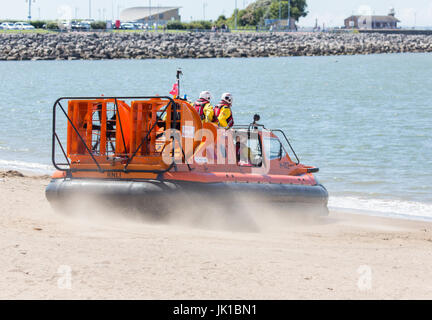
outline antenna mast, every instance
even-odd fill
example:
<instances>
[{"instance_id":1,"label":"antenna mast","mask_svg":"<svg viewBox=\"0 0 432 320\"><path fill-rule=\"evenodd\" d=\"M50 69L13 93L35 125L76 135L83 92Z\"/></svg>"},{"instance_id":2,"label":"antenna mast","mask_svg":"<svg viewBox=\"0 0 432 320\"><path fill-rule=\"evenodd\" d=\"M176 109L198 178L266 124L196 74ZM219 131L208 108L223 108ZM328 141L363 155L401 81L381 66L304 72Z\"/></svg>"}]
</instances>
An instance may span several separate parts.
<instances>
[{"instance_id":1,"label":"antenna mast","mask_svg":"<svg viewBox=\"0 0 432 320\"><path fill-rule=\"evenodd\" d=\"M180 76L183 75L181 68L178 68L177 71L177 76L176 74L177 79L178 95L177 95L179 99L180 97Z\"/></svg>"}]
</instances>

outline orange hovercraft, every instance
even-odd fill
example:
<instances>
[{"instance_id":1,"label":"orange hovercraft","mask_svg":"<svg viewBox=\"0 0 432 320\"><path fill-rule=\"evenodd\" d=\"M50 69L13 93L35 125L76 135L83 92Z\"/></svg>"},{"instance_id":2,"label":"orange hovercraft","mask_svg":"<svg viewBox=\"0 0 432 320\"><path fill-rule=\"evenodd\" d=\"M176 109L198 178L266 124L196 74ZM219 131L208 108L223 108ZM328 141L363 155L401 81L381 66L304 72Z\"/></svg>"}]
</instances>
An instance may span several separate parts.
<instances>
[{"instance_id":1,"label":"orange hovercraft","mask_svg":"<svg viewBox=\"0 0 432 320\"><path fill-rule=\"evenodd\" d=\"M225 130L212 123L202 123L199 115L188 101L179 98L181 71L177 71L177 97L152 96L148 97L99 97L59 98L53 105L52 161L56 171L46 189L46 197L54 207L76 195L95 197L101 196L110 201L114 201L122 207L132 206L136 209L156 214L182 206L189 198L194 206L194 199L206 199L209 206L212 201L225 202L227 211L242 196L247 196L248 202L258 202L276 206L287 211L294 209L297 213L310 212L321 215L327 215L328 192L313 176L319 169L301 164L285 134L280 130L270 130L258 123L260 117L255 114L253 123ZM57 132L58 112L64 116L65 132ZM62 141L66 139L66 149ZM61 156L64 160L57 162Z\"/></svg>"}]
</instances>

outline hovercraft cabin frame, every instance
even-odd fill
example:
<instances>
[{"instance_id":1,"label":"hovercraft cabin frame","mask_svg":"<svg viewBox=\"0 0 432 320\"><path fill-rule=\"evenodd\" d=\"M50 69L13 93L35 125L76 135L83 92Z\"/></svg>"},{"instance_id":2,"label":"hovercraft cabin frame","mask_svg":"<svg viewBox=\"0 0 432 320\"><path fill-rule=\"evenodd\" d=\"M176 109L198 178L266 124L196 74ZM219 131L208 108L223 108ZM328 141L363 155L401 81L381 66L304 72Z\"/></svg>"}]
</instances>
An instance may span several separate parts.
<instances>
[{"instance_id":1,"label":"hovercraft cabin frame","mask_svg":"<svg viewBox=\"0 0 432 320\"><path fill-rule=\"evenodd\" d=\"M144 142L148 140L151 133L154 133L156 126L161 119L155 116L157 112L162 114L167 114L166 126L170 128L177 128L180 123L180 106L175 102L173 98L166 96L139 96L117 97L62 97L56 100L53 106L52 139L52 163L57 170L70 174L72 172L95 172L106 173L104 172L147 173L162 174L167 172L176 166L175 159L166 169L160 170L145 170L129 169L128 167L143 147ZM118 118L117 123L120 125L115 128L116 138L115 142L117 146L117 137L120 137L124 153L122 158L120 159L124 165L123 169L109 169L103 168L92 151L91 139L86 141L79 131L70 112L70 102L74 102L87 103L89 109L102 104L101 113L106 123L106 104L113 103L115 107L114 113ZM125 134L118 105L125 100L131 100L138 103L149 102L153 99L157 99L161 102L166 102L166 106L159 110L153 108L150 112L154 112L154 117L150 128L135 150L131 153L126 153ZM68 139L67 143L69 149L72 141L68 140L74 135L84 147L85 154L89 155L96 168L71 168L71 162L65 149L57 133L57 112L59 108L66 118L68 125ZM180 146L184 158L185 153L177 136L171 135L170 138L173 142L172 149L174 155L177 144ZM67 163L58 163L56 157L56 146L59 146ZM93 130L93 120L91 119L87 123L86 131L91 135ZM102 125L102 119L98 119L101 121L100 136L100 140L104 140L102 133L106 133L107 129L103 130ZM66 111L61 102L68 101L68 112ZM107 155L101 142L101 155ZM120 131L120 136L117 135Z\"/></svg>"}]
</instances>

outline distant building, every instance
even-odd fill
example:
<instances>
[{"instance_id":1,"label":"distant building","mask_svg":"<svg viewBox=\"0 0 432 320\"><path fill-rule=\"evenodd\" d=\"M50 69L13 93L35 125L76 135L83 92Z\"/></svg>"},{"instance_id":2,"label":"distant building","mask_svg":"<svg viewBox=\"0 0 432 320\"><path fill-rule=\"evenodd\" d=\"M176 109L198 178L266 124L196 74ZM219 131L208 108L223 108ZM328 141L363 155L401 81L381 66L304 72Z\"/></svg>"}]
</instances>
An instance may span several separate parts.
<instances>
[{"instance_id":1,"label":"distant building","mask_svg":"<svg viewBox=\"0 0 432 320\"><path fill-rule=\"evenodd\" d=\"M132 7L123 10L120 14L120 20L123 22L139 22L141 23L156 22L159 24L165 24L170 21L180 20L179 11L180 7Z\"/></svg>"},{"instance_id":2,"label":"distant building","mask_svg":"<svg viewBox=\"0 0 432 320\"><path fill-rule=\"evenodd\" d=\"M351 16L344 20L345 28L350 29L354 28L355 29L397 29L397 25L400 21L395 16L395 12L392 8L390 12L387 16L377 15L355 15Z\"/></svg>"}]
</instances>

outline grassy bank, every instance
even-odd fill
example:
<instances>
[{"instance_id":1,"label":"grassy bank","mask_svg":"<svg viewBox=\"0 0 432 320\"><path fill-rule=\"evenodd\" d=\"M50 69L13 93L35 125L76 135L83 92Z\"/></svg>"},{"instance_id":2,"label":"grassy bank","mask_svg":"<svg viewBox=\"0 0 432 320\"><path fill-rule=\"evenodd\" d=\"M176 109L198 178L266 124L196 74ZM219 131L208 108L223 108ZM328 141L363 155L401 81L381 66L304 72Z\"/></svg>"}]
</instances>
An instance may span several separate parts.
<instances>
[{"instance_id":1,"label":"grassy bank","mask_svg":"<svg viewBox=\"0 0 432 320\"><path fill-rule=\"evenodd\" d=\"M43 34L52 33L56 33L56 31L44 29L34 29L32 30L0 30L0 33L9 34L27 33L36 33Z\"/></svg>"}]
</instances>

